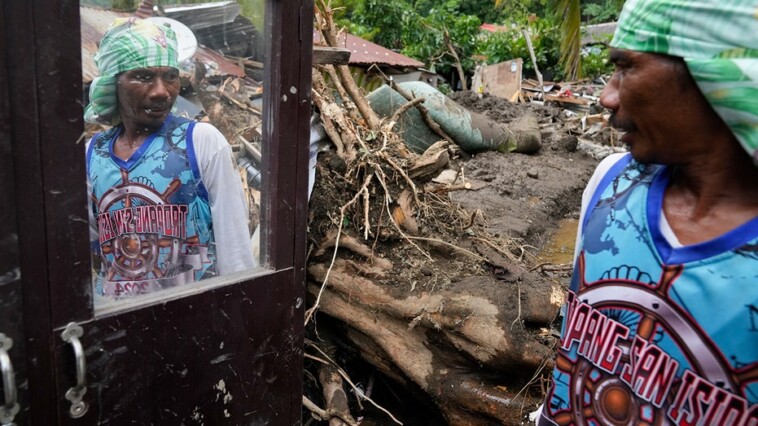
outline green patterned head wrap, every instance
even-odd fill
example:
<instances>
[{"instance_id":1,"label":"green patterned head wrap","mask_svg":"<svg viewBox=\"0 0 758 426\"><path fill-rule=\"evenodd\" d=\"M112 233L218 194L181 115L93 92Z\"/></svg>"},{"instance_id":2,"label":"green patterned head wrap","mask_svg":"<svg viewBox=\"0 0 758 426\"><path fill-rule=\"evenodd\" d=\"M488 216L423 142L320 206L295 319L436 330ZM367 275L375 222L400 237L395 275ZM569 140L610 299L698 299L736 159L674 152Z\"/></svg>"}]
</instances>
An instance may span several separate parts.
<instances>
[{"instance_id":1,"label":"green patterned head wrap","mask_svg":"<svg viewBox=\"0 0 758 426\"><path fill-rule=\"evenodd\" d=\"M627 0L619 19L619 24L611 44L612 47L631 50L664 54L683 58L690 72L704 96L728 126L741 144L758 164L758 0Z\"/></svg>"},{"instance_id":2,"label":"green patterned head wrap","mask_svg":"<svg viewBox=\"0 0 758 426\"><path fill-rule=\"evenodd\" d=\"M113 21L100 42L99 50L93 58L101 75L94 79L90 88L90 102L85 111L85 121L98 124L115 125L119 123L116 78L120 73L135 69L151 67L171 67L178 68L176 34L168 27L159 27L148 21L135 18L120 18Z\"/></svg>"}]
</instances>

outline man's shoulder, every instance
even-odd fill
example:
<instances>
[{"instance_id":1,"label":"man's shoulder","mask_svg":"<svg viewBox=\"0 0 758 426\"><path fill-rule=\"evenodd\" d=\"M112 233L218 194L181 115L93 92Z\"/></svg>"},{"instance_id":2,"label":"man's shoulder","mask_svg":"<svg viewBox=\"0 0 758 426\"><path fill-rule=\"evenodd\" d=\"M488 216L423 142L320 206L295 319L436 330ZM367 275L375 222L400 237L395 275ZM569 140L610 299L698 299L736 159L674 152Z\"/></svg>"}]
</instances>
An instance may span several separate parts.
<instances>
[{"instance_id":1,"label":"man's shoulder","mask_svg":"<svg viewBox=\"0 0 758 426\"><path fill-rule=\"evenodd\" d=\"M193 131L195 135L199 135L203 137L221 138L225 139L219 130L215 126L210 123L206 122L195 122Z\"/></svg>"},{"instance_id":2,"label":"man's shoulder","mask_svg":"<svg viewBox=\"0 0 758 426\"><path fill-rule=\"evenodd\" d=\"M188 139L189 148L193 151L196 158L201 167L211 162L216 155L220 152L227 150L231 151L231 147L224 136L216 127L209 123L203 122L195 122L190 132L190 136Z\"/></svg>"},{"instance_id":3,"label":"man's shoulder","mask_svg":"<svg viewBox=\"0 0 758 426\"><path fill-rule=\"evenodd\" d=\"M601 161L596 168L589 184L597 183L607 178L615 178L624 175L638 175L651 176L667 166L653 163L643 163L634 159L630 153L615 153L610 155Z\"/></svg>"},{"instance_id":4,"label":"man's shoulder","mask_svg":"<svg viewBox=\"0 0 758 426\"><path fill-rule=\"evenodd\" d=\"M621 161L633 161L629 153L614 153L609 155L602 160L600 162L596 168L594 173L603 175L607 173L612 167Z\"/></svg>"},{"instance_id":5,"label":"man's shoulder","mask_svg":"<svg viewBox=\"0 0 758 426\"><path fill-rule=\"evenodd\" d=\"M203 122L197 122L193 124L192 134L192 138L194 145L199 146L203 145L209 148L213 148L217 149L222 147L229 146L228 142L224 136L216 127L209 123Z\"/></svg>"},{"instance_id":6,"label":"man's shoulder","mask_svg":"<svg viewBox=\"0 0 758 426\"><path fill-rule=\"evenodd\" d=\"M161 129L158 130L157 133L161 133L167 131L170 133L176 129L186 129L194 121L187 118L179 116L172 115L168 116Z\"/></svg>"}]
</instances>

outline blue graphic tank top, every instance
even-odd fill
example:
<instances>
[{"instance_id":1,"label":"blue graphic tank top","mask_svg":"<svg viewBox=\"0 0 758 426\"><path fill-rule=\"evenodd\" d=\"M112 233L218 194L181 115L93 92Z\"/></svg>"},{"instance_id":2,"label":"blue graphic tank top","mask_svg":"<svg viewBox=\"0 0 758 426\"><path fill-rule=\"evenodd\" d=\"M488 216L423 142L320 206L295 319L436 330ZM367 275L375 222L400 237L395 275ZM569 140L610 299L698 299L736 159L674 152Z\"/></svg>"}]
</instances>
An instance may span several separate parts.
<instances>
[{"instance_id":1,"label":"blue graphic tank top","mask_svg":"<svg viewBox=\"0 0 758 426\"><path fill-rule=\"evenodd\" d=\"M584 221L581 248L573 276L550 388L538 425L758 425L758 217L714 240L673 249L659 229L664 194L669 178L669 169L663 166L641 164L626 156L610 169L594 194Z\"/></svg>"},{"instance_id":2,"label":"blue graphic tank top","mask_svg":"<svg viewBox=\"0 0 758 426\"><path fill-rule=\"evenodd\" d=\"M159 130L149 136L134 154L126 161L114 156L113 145L123 130L122 125L94 136L87 151L87 172L92 187L91 202L99 236L95 246L100 255L96 291L102 294L115 297L147 293L211 277L216 275L214 238L208 194L201 180L192 140L194 122L170 115Z\"/></svg>"}]
</instances>

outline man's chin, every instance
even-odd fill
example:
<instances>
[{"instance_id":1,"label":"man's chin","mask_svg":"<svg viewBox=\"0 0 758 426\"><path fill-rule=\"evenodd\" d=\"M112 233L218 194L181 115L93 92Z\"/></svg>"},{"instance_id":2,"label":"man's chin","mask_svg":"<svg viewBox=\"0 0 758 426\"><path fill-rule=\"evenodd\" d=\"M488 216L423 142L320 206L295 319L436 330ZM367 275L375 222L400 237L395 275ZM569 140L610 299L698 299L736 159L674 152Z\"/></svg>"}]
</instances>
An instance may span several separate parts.
<instances>
[{"instance_id":1,"label":"man's chin","mask_svg":"<svg viewBox=\"0 0 758 426\"><path fill-rule=\"evenodd\" d=\"M168 115L168 113L165 117L159 118L152 117L144 118L138 123L138 127L142 128L145 131L149 131L151 132L157 130L162 126L166 119Z\"/></svg>"}]
</instances>

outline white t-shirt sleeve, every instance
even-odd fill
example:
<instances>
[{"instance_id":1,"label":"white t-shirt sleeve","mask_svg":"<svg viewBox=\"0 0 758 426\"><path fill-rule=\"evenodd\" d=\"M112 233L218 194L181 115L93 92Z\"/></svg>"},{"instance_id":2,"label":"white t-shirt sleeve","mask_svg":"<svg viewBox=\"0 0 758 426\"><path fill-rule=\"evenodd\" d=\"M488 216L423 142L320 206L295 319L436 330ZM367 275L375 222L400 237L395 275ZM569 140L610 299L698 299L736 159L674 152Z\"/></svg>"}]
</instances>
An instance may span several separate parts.
<instances>
[{"instance_id":1,"label":"white t-shirt sleeve","mask_svg":"<svg viewBox=\"0 0 758 426\"><path fill-rule=\"evenodd\" d=\"M207 123L196 123L192 135L193 144L202 181L208 191L216 246L218 275L224 275L255 267L257 264L252 253L248 223L248 211L240 177L235 168L230 145L222 134L213 126Z\"/></svg>"}]
</instances>

